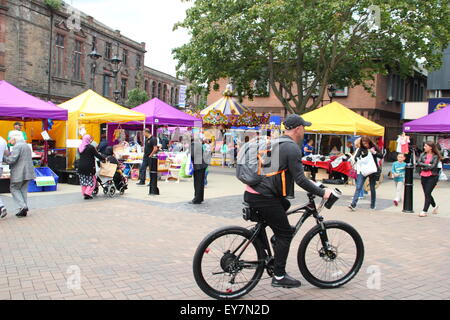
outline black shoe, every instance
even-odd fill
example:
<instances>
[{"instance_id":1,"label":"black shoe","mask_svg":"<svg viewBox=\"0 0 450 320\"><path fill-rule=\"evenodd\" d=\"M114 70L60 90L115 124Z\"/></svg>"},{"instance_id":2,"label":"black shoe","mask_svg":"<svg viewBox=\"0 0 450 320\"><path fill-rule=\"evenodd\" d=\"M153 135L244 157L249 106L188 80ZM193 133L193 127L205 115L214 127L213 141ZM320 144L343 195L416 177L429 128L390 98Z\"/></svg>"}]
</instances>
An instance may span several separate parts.
<instances>
[{"instance_id":1,"label":"black shoe","mask_svg":"<svg viewBox=\"0 0 450 320\"><path fill-rule=\"evenodd\" d=\"M275 276L272 278L272 285L273 287L292 288L297 288L301 286L301 282L291 277L287 274L285 274L283 278L279 280L276 279Z\"/></svg>"},{"instance_id":2,"label":"black shoe","mask_svg":"<svg viewBox=\"0 0 450 320\"><path fill-rule=\"evenodd\" d=\"M193 204L197 205L203 203L200 201L191 200L189 203L189 204Z\"/></svg>"},{"instance_id":3,"label":"black shoe","mask_svg":"<svg viewBox=\"0 0 450 320\"><path fill-rule=\"evenodd\" d=\"M92 200L93 198L93 196L85 195L85 198L83 199L88 200Z\"/></svg>"},{"instance_id":4,"label":"black shoe","mask_svg":"<svg viewBox=\"0 0 450 320\"><path fill-rule=\"evenodd\" d=\"M23 209L18 213L15 215L18 217L26 217L27 215L28 210L29 209L25 208Z\"/></svg>"},{"instance_id":5,"label":"black shoe","mask_svg":"<svg viewBox=\"0 0 450 320\"><path fill-rule=\"evenodd\" d=\"M139 182L135 185L145 185L145 182Z\"/></svg>"}]
</instances>

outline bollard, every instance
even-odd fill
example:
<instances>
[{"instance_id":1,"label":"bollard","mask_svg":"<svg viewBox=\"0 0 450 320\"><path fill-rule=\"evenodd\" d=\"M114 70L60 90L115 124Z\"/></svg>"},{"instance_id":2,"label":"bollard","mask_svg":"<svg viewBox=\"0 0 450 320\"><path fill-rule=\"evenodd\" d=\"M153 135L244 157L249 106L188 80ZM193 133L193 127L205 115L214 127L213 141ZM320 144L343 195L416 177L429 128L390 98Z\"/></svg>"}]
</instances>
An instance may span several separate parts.
<instances>
[{"instance_id":1,"label":"bollard","mask_svg":"<svg viewBox=\"0 0 450 320\"><path fill-rule=\"evenodd\" d=\"M157 186L158 178L158 159L155 154L155 156L151 157L150 162L150 180L149 195L160 195L159 190Z\"/></svg>"},{"instance_id":2,"label":"bollard","mask_svg":"<svg viewBox=\"0 0 450 320\"><path fill-rule=\"evenodd\" d=\"M413 164L409 163L408 163L405 169L405 181L404 198L403 196L404 201L403 212L406 213L414 213L413 208L413 180L414 168Z\"/></svg>"}]
</instances>

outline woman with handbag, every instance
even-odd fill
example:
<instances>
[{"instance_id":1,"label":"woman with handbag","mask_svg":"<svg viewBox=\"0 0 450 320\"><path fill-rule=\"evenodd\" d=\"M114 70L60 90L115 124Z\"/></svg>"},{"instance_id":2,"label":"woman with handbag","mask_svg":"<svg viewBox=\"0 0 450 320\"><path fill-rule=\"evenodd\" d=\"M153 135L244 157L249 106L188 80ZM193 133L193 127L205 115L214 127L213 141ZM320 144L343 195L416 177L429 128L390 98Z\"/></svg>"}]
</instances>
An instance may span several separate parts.
<instances>
[{"instance_id":1,"label":"woman with handbag","mask_svg":"<svg viewBox=\"0 0 450 320\"><path fill-rule=\"evenodd\" d=\"M78 149L80 156L78 167L78 172L80 179L81 190L85 200L89 200L93 199L92 194L96 186L97 181L95 175L96 173L95 158L97 158L104 162L105 157L100 154L95 147L91 145L92 139L90 135L83 135L82 142Z\"/></svg>"},{"instance_id":2,"label":"woman with handbag","mask_svg":"<svg viewBox=\"0 0 450 320\"><path fill-rule=\"evenodd\" d=\"M357 173L356 188L353 198L352 203L348 206L351 211L355 211L362 190L363 190L366 179L369 178L370 189L371 193L371 199L370 208L375 211L376 207L376 190L375 186L381 175L381 168L379 167L377 159L382 159L383 155L375 144L371 140L369 137L365 136L361 138L361 143L360 147L356 152L354 159Z\"/></svg>"},{"instance_id":3,"label":"woman with handbag","mask_svg":"<svg viewBox=\"0 0 450 320\"><path fill-rule=\"evenodd\" d=\"M417 164L417 166L420 170L421 182L425 196L425 201L423 211L418 215L421 217L426 217L430 206L430 204L433 208L432 214L438 214L438 207L432 195L432 193L438 182L441 170L439 167L439 163L441 162L442 158L441 154L436 144L431 141L427 141L424 146L424 151L421 155Z\"/></svg>"}]
</instances>

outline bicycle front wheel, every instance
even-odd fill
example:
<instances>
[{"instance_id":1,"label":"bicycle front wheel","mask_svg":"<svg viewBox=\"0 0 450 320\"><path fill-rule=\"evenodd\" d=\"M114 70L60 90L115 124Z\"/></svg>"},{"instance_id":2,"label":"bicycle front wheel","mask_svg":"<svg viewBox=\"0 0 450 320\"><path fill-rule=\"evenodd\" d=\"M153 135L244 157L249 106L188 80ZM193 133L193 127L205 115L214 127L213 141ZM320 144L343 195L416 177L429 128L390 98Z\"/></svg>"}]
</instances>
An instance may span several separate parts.
<instances>
[{"instance_id":1,"label":"bicycle front wheel","mask_svg":"<svg viewBox=\"0 0 450 320\"><path fill-rule=\"evenodd\" d=\"M329 221L324 222L326 235L328 239L328 245L324 246L323 243L324 235L319 224L311 229L304 237L299 246L297 258L300 271L307 281L317 287L326 289L331 288L337 288L345 284L355 277L362 265L364 257L364 246L360 235L354 228L344 222L336 221Z\"/></svg>"},{"instance_id":2,"label":"bicycle front wheel","mask_svg":"<svg viewBox=\"0 0 450 320\"><path fill-rule=\"evenodd\" d=\"M209 234L200 244L196 251L193 262L193 271L196 282L202 291L211 297L217 299L236 299L248 293L255 287L262 276L265 265L265 254L261 244L257 240L249 242L253 234L250 230L240 227L224 227Z\"/></svg>"}]
</instances>

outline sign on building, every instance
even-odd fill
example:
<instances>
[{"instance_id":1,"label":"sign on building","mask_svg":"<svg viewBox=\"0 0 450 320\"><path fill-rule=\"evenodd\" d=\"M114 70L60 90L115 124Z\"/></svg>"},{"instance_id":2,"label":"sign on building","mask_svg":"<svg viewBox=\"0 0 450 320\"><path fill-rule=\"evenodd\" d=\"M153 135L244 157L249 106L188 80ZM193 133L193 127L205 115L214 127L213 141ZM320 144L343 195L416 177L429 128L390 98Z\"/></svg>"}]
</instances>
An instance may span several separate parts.
<instances>
[{"instance_id":1,"label":"sign on building","mask_svg":"<svg viewBox=\"0 0 450 320\"><path fill-rule=\"evenodd\" d=\"M186 106L186 98L187 86L185 85L180 85L179 96L179 102L178 107L183 108L187 107Z\"/></svg>"}]
</instances>

